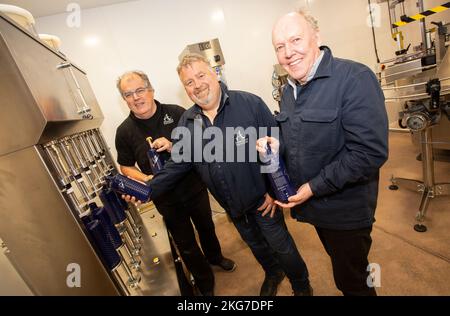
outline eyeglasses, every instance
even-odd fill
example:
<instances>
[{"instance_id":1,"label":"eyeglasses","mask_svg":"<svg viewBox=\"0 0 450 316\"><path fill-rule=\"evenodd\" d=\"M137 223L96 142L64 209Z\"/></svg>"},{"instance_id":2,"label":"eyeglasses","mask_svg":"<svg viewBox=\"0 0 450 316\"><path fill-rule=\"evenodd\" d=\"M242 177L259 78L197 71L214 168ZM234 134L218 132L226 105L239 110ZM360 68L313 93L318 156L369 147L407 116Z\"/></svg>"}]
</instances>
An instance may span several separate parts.
<instances>
[{"instance_id":1,"label":"eyeglasses","mask_svg":"<svg viewBox=\"0 0 450 316\"><path fill-rule=\"evenodd\" d=\"M139 88L134 91L131 91L125 92L121 95L126 99L129 100L133 99L134 95L136 94L137 97L142 97L148 88L149 87L141 87L143 88Z\"/></svg>"}]
</instances>

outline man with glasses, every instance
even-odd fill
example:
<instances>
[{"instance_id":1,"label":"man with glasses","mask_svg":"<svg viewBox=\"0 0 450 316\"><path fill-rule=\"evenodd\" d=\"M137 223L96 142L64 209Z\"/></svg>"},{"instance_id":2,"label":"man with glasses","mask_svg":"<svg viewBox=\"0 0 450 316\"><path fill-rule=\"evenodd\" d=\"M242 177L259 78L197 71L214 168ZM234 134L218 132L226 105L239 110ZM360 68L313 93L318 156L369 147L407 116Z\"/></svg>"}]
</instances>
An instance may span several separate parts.
<instances>
[{"instance_id":1,"label":"man with glasses","mask_svg":"<svg viewBox=\"0 0 450 316\"><path fill-rule=\"evenodd\" d=\"M201 294L207 296L213 295L214 283L214 275L209 264L216 265L229 272L233 271L236 265L233 261L224 257L215 231L207 190L204 184L194 172L190 172L178 182L173 191L166 193L153 201L163 218L167 227L173 238L184 262L191 273ZM154 99L154 90L146 74L139 71L131 71L120 76L117 82L117 88L130 109L130 114L117 129L115 141L120 169L123 174L137 180L144 181L148 180L153 176L147 156L147 152L149 148L146 138L151 136L154 140L152 144L162 158L169 159L172 146L171 134L185 110L179 106L175 105L163 104ZM201 249L197 243L192 223L195 225L200 239ZM137 162L139 169L135 166Z\"/></svg>"}]
</instances>

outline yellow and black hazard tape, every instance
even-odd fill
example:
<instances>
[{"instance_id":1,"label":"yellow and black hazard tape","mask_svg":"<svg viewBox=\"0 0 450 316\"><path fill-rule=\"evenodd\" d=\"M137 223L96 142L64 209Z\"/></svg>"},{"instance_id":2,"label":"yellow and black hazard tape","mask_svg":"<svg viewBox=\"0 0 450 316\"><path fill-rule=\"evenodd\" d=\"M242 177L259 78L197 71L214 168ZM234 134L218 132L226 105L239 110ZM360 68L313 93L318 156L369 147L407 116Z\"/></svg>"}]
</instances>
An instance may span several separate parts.
<instances>
[{"instance_id":1,"label":"yellow and black hazard tape","mask_svg":"<svg viewBox=\"0 0 450 316\"><path fill-rule=\"evenodd\" d=\"M444 11L450 8L450 2L441 5L425 11L415 15L411 16L403 16L401 17L401 21L396 22L392 24L392 27L399 27L415 21L417 21L434 14L437 13Z\"/></svg>"}]
</instances>

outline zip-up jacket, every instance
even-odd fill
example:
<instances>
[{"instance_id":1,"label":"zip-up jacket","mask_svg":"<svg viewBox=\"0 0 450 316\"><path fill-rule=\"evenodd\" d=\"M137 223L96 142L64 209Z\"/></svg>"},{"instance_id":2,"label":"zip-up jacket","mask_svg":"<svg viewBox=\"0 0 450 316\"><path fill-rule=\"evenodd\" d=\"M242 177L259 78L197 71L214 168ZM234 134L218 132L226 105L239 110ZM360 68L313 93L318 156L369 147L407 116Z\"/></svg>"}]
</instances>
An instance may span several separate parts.
<instances>
[{"instance_id":1,"label":"zip-up jacket","mask_svg":"<svg viewBox=\"0 0 450 316\"><path fill-rule=\"evenodd\" d=\"M374 221L374 215L377 202L379 175L379 169L388 158L388 123L383 94L377 79L373 72L367 67L358 63L333 57L329 48L321 47L325 54L313 78L303 86L296 86L297 94L295 99L293 86L289 84L284 88L281 105L281 111L276 118L281 128L282 140L287 168L292 181L298 187L308 181L314 195L311 199L292 209L292 215L299 220L311 223L316 226L325 228L345 230L369 227Z\"/></svg>"},{"instance_id":2,"label":"zip-up jacket","mask_svg":"<svg viewBox=\"0 0 450 316\"><path fill-rule=\"evenodd\" d=\"M186 111L181 118L178 127L185 127L184 131L189 131L189 140L181 138L185 136L174 137L174 146L172 152L172 159L167 162L163 171L154 177L149 183L152 190L152 197L156 197L166 191L171 190L176 182L187 172L193 168L201 177L212 194L224 209L233 217L243 216L247 212L258 207L263 203L265 194L269 191L265 176L261 171L261 167L256 158L256 140L260 137L270 134L270 129L257 134L248 132L254 128L257 132L260 127L276 127L276 122L272 114L262 99L250 93L239 91L228 90L225 85L221 84L222 93L221 102L216 116L213 123L206 117L199 106L195 105ZM180 152L191 161L173 162L174 154L181 142L187 145ZM222 146L212 146L210 142L213 137L223 137ZM213 127L221 131L221 135L209 135L214 133ZM244 153L238 161L240 151ZM230 135L230 128L236 133ZM208 152L215 159L208 157Z\"/></svg>"}]
</instances>

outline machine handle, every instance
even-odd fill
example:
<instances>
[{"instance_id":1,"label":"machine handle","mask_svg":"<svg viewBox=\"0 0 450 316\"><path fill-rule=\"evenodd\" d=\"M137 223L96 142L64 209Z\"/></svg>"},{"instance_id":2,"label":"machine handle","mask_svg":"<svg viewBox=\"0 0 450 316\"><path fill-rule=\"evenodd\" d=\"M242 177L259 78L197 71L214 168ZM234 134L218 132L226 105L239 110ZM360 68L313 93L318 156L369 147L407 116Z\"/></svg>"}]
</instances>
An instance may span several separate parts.
<instances>
[{"instance_id":1,"label":"machine handle","mask_svg":"<svg viewBox=\"0 0 450 316\"><path fill-rule=\"evenodd\" d=\"M71 64L67 62L63 62L56 66L57 69L62 69L67 68L71 66Z\"/></svg>"},{"instance_id":2,"label":"machine handle","mask_svg":"<svg viewBox=\"0 0 450 316\"><path fill-rule=\"evenodd\" d=\"M76 87L76 90L81 100L82 104L82 108L77 111L78 114L85 114L91 111L90 107L87 103L85 98L78 81L75 76L71 67L72 66L70 62L63 62L56 66L57 69L64 69L68 68L69 72ZM93 119L92 115L86 115L88 116L83 116L83 118L88 119Z\"/></svg>"}]
</instances>

